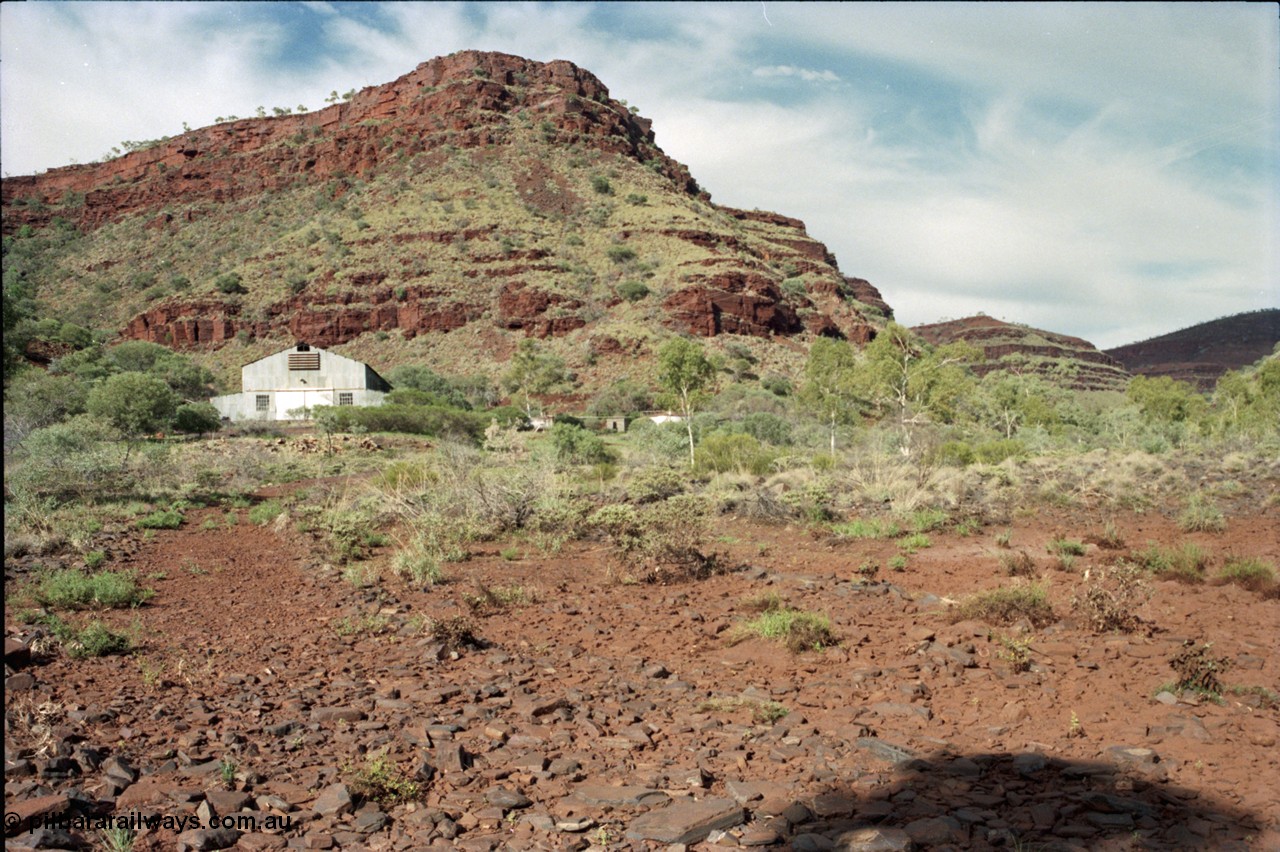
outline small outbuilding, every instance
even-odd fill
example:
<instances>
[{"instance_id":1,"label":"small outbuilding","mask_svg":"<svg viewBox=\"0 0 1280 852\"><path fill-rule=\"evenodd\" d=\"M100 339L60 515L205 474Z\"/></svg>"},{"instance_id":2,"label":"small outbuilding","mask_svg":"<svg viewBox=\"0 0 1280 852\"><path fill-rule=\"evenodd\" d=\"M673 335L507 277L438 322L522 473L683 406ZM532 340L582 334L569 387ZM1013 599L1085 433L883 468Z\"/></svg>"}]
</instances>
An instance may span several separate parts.
<instances>
[{"instance_id":1,"label":"small outbuilding","mask_svg":"<svg viewBox=\"0 0 1280 852\"><path fill-rule=\"evenodd\" d=\"M375 406L383 403L392 386L367 364L303 343L242 366L242 392L214 397L211 401L223 418L232 421L261 420L273 421L310 419L312 409L322 406Z\"/></svg>"}]
</instances>

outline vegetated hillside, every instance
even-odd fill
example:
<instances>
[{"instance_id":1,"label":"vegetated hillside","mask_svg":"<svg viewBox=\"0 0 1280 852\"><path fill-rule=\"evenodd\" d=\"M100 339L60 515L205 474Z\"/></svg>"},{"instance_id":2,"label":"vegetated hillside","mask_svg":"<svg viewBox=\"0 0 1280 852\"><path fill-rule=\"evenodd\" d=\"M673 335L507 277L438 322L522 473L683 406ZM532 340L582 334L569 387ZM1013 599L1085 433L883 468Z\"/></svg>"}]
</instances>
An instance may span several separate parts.
<instances>
[{"instance_id":1,"label":"vegetated hillside","mask_svg":"<svg viewBox=\"0 0 1280 852\"><path fill-rule=\"evenodd\" d=\"M981 349L985 360L972 366L979 375L1002 369L1029 371L1069 388L1083 390L1123 390L1129 378L1123 366L1086 340L1023 325L1007 323L984 315L979 315L956 320L918 326L911 329L928 342L939 345L963 340Z\"/></svg>"},{"instance_id":2,"label":"vegetated hillside","mask_svg":"<svg viewBox=\"0 0 1280 852\"><path fill-rule=\"evenodd\" d=\"M1157 337L1108 350L1107 354L1120 361L1130 373L1152 376L1167 376L1193 384L1203 390L1209 390L1224 373L1252 364L1271 353L1280 341L1280 309L1272 308L1228 316Z\"/></svg>"},{"instance_id":3,"label":"vegetated hillside","mask_svg":"<svg viewBox=\"0 0 1280 852\"><path fill-rule=\"evenodd\" d=\"M866 343L892 311L869 282L843 276L830 252L796 218L715 206L683 167L656 147L649 121L611 97L599 79L566 61L540 63L504 54L469 51L427 61L405 76L314 113L229 121L202 128L103 163L63 168L3 181L4 231L24 242L21 271L43 314L195 352L225 377L239 364L297 340L334 348L384 368L413 359L447 370L473 372L503 362L522 337L544 338L588 384L602 383L645 361L655 338L680 332L704 336L735 335L754 353L761 369L794 369L805 347L787 342L824 334Z\"/></svg>"}]
</instances>

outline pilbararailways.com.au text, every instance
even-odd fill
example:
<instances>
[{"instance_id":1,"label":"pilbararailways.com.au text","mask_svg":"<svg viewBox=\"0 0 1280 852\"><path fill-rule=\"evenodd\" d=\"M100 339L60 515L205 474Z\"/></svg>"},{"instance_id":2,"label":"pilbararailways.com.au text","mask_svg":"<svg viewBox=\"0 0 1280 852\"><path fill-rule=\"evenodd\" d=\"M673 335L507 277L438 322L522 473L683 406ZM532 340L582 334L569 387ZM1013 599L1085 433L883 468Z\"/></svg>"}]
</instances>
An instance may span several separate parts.
<instances>
[{"instance_id":1,"label":"pilbararailways.com.au text","mask_svg":"<svg viewBox=\"0 0 1280 852\"><path fill-rule=\"evenodd\" d=\"M6 833L37 830L43 828L83 832L87 831L126 830L134 831L163 829L180 833L188 830L230 828L243 832L286 831L293 827L293 816L287 815L232 814L222 816L213 816L206 822L197 815L145 815L136 812L127 814L95 816L81 816L61 814L38 815L25 819L15 813L6 813Z\"/></svg>"}]
</instances>

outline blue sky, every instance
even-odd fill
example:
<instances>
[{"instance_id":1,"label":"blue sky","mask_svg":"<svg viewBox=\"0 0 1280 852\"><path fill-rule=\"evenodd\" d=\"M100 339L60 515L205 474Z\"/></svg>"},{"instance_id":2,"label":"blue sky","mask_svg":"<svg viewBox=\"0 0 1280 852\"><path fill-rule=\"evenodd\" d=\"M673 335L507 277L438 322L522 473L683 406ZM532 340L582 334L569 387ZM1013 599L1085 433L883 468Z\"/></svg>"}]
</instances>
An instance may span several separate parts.
<instances>
[{"instance_id":1,"label":"blue sky","mask_svg":"<svg viewBox=\"0 0 1280 852\"><path fill-rule=\"evenodd\" d=\"M1116 346L1237 311L1280 305L1280 26L1274 4L662 3L55 3L0 4L0 161L7 175L96 160L122 141L155 138L263 106L322 107L329 93L389 82L434 56L469 48L507 51L539 60L568 59L589 70L654 123L658 144L692 171L717 202L795 215L836 254L845 273L872 280L908 325L982 312Z\"/></svg>"}]
</instances>

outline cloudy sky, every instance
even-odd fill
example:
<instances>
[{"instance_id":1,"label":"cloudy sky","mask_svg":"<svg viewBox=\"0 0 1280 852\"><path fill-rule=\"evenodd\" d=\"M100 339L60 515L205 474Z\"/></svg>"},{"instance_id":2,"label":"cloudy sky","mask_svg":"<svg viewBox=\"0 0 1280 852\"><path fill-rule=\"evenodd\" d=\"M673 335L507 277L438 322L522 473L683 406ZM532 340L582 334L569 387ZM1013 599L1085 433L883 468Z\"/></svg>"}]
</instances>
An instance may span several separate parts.
<instances>
[{"instance_id":1,"label":"cloudy sky","mask_svg":"<svg viewBox=\"0 0 1280 852\"><path fill-rule=\"evenodd\" d=\"M1082 336L1105 348L1239 311L1280 305L1280 29L1274 4L772 3L48 3L0 4L0 163L13 176L100 158L120 141L155 138L263 106L322 107L328 93L389 82L431 57L469 48L499 50L540 60L567 59L596 73L612 91L653 120L659 146L684 164L719 203L795 215L835 252L845 273L872 280L908 325L977 313Z\"/></svg>"}]
</instances>

